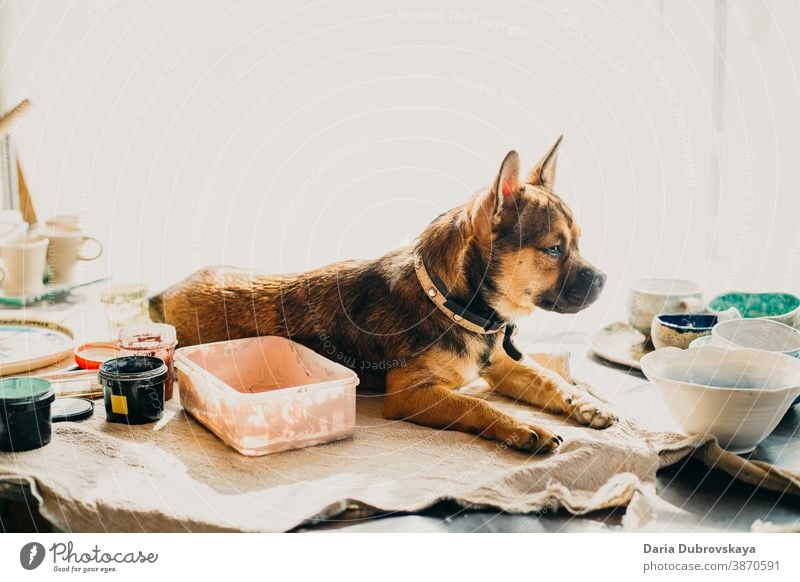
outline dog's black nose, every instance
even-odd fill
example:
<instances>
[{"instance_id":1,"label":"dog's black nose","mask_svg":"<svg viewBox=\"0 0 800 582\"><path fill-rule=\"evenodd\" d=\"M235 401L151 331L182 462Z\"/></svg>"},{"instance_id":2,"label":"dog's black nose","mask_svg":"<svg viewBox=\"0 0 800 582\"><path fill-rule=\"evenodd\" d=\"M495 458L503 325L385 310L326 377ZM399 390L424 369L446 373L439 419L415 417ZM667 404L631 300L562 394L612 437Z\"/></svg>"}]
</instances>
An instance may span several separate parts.
<instances>
[{"instance_id":1,"label":"dog's black nose","mask_svg":"<svg viewBox=\"0 0 800 582\"><path fill-rule=\"evenodd\" d=\"M602 272L589 268L585 268L580 271L579 276L583 281L594 287L602 288L606 281L606 275Z\"/></svg>"}]
</instances>

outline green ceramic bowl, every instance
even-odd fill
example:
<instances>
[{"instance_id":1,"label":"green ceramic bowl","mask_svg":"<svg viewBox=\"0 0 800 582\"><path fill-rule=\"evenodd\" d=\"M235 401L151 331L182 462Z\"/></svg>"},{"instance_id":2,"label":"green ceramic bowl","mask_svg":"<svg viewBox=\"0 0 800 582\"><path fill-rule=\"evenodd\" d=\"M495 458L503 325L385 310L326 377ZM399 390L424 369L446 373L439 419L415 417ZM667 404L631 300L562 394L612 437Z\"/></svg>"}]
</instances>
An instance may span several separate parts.
<instances>
[{"instance_id":1,"label":"green ceramic bowl","mask_svg":"<svg viewBox=\"0 0 800 582\"><path fill-rule=\"evenodd\" d=\"M732 292L715 297L708 305L710 311L717 312L733 307L739 310L744 318L768 318L797 328L800 321L800 298L792 294L786 293L756 293Z\"/></svg>"}]
</instances>

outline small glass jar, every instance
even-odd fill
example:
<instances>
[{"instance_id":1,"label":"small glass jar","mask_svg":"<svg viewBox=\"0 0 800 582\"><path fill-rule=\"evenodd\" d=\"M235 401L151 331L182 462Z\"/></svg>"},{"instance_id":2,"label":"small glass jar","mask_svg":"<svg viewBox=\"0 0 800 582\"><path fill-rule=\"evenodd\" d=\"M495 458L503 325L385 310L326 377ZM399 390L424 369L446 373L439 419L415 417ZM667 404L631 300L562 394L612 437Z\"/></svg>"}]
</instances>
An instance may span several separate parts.
<instances>
[{"instance_id":1,"label":"small glass jar","mask_svg":"<svg viewBox=\"0 0 800 582\"><path fill-rule=\"evenodd\" d=\"M173 393L174 367L173 363L175 348L177 344L176 331L173 325L156 323L143 323L126 328L119 332L119 345L126 355L147 356L159 358L167 365L167 376L165 384L165 401L171 400Z\"/></svg>"},{"instance_id":2,"label":"small glass jar","mask_svg":"<svg viewBox=\"0 0 800 582\"><path fill-rule=\"evenodd\" d=\"M143 324L149 322L148 288L145 284L129 283L109 285L101 294L101 302L104 304L111 337L117 337L121 330L136 324Z\"/></svg>"}]
</instances>

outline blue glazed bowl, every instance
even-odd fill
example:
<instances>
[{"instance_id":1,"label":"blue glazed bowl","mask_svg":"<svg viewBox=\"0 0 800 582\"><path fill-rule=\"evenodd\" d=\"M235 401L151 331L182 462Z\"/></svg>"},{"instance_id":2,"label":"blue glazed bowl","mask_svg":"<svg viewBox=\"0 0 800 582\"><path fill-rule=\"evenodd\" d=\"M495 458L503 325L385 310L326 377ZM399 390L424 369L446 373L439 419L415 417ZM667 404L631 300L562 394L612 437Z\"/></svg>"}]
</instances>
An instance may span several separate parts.
<instances>
[{"instance_id":1,"label":"blue glazed bowl","mask_svg":"<svg viewBox=\"0 0 800 582\"><path fill-rule=\"evenodd\" d=\"M651 327L651 340L657 349L665 347L677 347L683 349L688 348L690 343L697 339L711 334L712 327L718 323L719 318L716 314L700 313L680 313L676 314L661 314L654 318Z\"/></svg>"}]
</instances>

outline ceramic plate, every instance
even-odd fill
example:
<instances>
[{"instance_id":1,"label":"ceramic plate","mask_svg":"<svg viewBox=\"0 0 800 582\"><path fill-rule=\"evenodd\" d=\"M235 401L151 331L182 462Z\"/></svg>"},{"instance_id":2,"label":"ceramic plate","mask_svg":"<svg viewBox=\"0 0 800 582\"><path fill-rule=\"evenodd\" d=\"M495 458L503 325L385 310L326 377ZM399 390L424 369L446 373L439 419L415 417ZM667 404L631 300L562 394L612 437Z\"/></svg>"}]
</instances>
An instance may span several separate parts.
<instances>
[{"instance_id":1,"label":"ceramic plate","mask_svg":"<svg viewBox=\"0 0 800 582\"><path fill-rule=\"evenodd\" d=\"M0 290L0 304L8 305L16 307L22 307L28 305L47 299L53 299L67 294L75 289L95 283L107 279L107 277L104 277L78 283L70 283L50 285L46 285L44 289L40 294L23 296L9 295Z\"/></svg>"},{"instance_id":2,"label":"ceramic plate","mask_svg":"<svg viewBox=\"0 0 800 582\"><path fill-rule=\"evenodd\" d=\"M0 375L15 374L39 369L61 361L72 356L74 344L74 336L70 329L60 324L43 320L3 318L0 322Z\"/></svg>"},{"instance_id":3,"label":"ceramic plate","mask_svg":"<svg viewBox=\"0 0 800 582\"><path fill-rule=\"evenodd\" d=\"M590 347L596 355L610 362L638 370L641 370L640 359L654 349L642 333L636 330L626 322L618 322L606 326L600 330L593 336Z\"/></svg>"}]
</instances>

